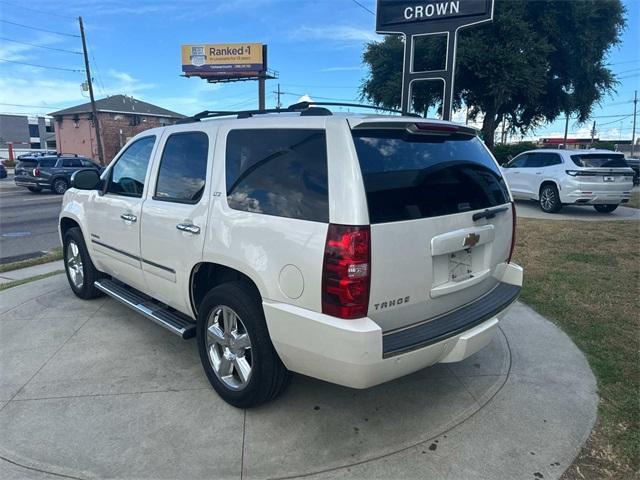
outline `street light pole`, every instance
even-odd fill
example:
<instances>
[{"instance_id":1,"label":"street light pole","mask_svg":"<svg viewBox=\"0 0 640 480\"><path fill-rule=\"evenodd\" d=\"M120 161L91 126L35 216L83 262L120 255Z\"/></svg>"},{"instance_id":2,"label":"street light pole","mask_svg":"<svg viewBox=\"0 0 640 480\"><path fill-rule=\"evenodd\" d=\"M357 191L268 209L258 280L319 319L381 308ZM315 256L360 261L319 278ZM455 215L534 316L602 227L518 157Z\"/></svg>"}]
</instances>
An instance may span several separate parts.
<instances>
[{"instance_id":1,"label":"street light pole","mask_svg":"<svg viewBox=\"0 0 640 480\"><path fill-rule=\"evenodd\" d=\"M97 111L94 95L88 55L84 30L82 17L78 17L83 49L85 68L91 104L92 110L93 120L96 136L98 155L98 159L101 165L105 165L103 152L103 148Z\"/></svg>"}]
</instances>

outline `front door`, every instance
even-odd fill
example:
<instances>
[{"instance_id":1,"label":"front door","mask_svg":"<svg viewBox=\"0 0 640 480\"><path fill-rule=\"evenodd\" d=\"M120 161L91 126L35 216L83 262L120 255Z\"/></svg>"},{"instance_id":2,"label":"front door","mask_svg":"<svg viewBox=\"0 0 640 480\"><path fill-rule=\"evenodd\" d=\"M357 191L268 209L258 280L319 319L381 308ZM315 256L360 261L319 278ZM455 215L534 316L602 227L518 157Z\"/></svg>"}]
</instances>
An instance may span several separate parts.
<instances>
[{"instance_id":1,"label":"front door","mask_svg":"<svg viewBox=\"0 0 640 480\"><path fill-rule=\"evenodd\" d=\"M156 136L146 136L135 141L117 158L105 177L106 187L103 195L95 192L86 206L91 246L97 268L113 276L114 278L139 289L144 289L144 280L141 268L140 249L140 223L148 169L156 141Z\"/></svg>"},{"instance_id":2,"label":"front door","mask_svg":"<svg viewBox=\"0 0 640 480\"><path fill-rule=\"evenodd\" d=\"M526 197L525 178L525 170L524 166L528 156L528 154L521 154L509 162L502 170L507 181L510 190L514 198L521 198Z\"/></svg>"},{"instance_id":3,"label":"front door","mask_svg":"<svg viewBox=\"0 0 640 480\"><path fill-rule=\"evenodd\" d=\"M189 295L191 270L202 258L207 215L210 203L210 181L212 163L209 159L214 151L214 139L205 132L190 125L184 131L173 133L164 138L160 145L161 159L152 171L149 192L142 211L141 236L141 249L142 265L148 294L186 314L192 314Z\"/></svg>"}]
</instances>

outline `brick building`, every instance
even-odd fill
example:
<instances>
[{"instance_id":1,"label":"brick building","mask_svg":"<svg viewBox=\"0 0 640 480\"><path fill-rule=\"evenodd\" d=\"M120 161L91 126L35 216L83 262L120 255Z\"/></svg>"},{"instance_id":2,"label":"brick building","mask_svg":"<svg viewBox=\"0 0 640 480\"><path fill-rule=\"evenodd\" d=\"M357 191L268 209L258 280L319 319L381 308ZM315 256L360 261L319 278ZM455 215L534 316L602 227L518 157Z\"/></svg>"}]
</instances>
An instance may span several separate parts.
<instances>
[{"instance_id":1,"label":"brick building","mask_svg":"<svg viewBox=\"0 0 640 480\"><path fill-rule=\"evenodd\" d=\"M105 164L109 163L130 138L143 131L152 128L176 123L183 115L125 95L116 95L96 100L96 107L103 147ZM55 120L55 128L57 151L63 153L74 153L98 160L97 144L92 112L91 102L51 113Z\"/></svg>"}]
</instances>

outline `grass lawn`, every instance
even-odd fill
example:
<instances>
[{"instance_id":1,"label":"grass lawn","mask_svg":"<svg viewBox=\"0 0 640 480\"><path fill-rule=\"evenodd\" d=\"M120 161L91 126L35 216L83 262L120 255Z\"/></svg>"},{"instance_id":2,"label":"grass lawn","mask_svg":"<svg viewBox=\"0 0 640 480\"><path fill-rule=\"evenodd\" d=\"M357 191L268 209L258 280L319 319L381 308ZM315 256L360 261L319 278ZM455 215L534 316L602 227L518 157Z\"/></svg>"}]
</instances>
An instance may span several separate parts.
<instances>
[{"instance_id":1,"label":"grass lawn","mask_svg":"<svg viewBox=\"0 0 640 480\"><path fill-rule=\"evenodd\" d=\"M640 208L640 191L638 190L633 190L631 194L631 197L630 202L624 205L630 207L635 208Z\"/></svg>"},{"instance_id":2,"label":"grass lawn","mask_svg":"<svg viewBox=\"0 0 640 480\"><path fill-rule=\"evenodd\" d=\"M0 273L24 268L60 260L63 258L62 251L62 247L56 247L45 255L38 257L20 261L4 264L0 264Z\"/></svg>"},{"instance_id":3,"label":"grass lawn","mask_svg":"<svg viewBox=\"0 0 640 480\"><path fill-rule=\"evenodd\" d=\"M518 219L518 238L514 259L525 268L525 282L521 299L560 326L585 354L598 380L600 400L598 421L595 429L579 457L563 478L572 479L636 478L640 471L640 223L631 221L619 222L597 222Z\"/></svg>"}]
</instances>

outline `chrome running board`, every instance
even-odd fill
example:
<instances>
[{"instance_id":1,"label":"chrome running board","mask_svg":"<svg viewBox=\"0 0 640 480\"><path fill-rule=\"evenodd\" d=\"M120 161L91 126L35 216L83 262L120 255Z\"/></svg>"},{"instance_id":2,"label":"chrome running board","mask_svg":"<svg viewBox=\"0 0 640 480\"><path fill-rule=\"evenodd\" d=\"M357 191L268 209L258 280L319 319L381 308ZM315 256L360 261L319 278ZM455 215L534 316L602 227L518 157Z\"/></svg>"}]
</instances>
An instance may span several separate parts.
<instances>
[{"instance_id":1,"label":"chrome running board","mask_svg":"<svg viewBox=\"0 0 640 480\"><path fill-rule=\"evenodd\" d=\"M95 287L113 298L175 334L180 336L184 339L194 338L196 334L196 325L193 319L165 306L153 299L144 295L136 290L119 282L107 279L101 279L94 282Z\"/></svg>"}]
</instances>

